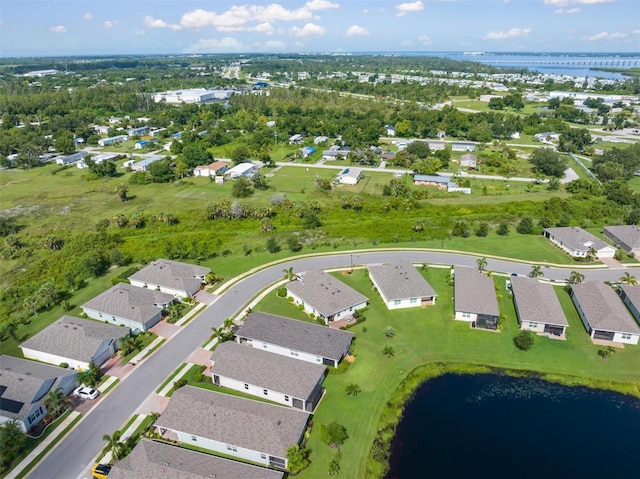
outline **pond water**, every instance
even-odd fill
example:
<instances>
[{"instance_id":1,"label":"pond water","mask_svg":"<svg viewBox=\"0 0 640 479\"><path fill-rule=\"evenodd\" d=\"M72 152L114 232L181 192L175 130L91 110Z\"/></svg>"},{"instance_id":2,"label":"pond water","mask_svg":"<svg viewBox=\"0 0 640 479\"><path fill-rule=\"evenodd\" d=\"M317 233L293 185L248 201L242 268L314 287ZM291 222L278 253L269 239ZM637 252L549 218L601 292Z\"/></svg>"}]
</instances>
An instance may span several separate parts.
<instances>
[{"instance_id":1,"label":"pond water","mask_svg":"<svg viewBox=\"0 0 640 479\"><path fill-rule=\"evenodd\" d=\"M408 404L392 444L391 469L385 479L462 478L594 478L598 477L625 478L640 477L640 470L637 459L640 441L640 399L615 393L578 387L572 388L533 379L493 375L444 375L424 383Z\"/></svg>"}]
</instances>

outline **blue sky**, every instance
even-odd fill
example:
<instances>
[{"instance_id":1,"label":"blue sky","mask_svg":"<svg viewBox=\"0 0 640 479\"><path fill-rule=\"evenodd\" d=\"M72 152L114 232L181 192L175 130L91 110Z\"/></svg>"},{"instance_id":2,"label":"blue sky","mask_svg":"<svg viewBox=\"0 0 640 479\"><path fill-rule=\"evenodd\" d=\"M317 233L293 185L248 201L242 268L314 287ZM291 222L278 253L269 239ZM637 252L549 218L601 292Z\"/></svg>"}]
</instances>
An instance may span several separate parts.
<instances>
[{"instance_id":1,"label":"blue sky","mask_svg":"<svg viewBox=\"0 0 640 479\"><path fill-rule=\"evenodd\" d=\"M279 52L436 51L511 51L640 52L640 2L636 0L420 0L407 2L383 0L277 0L272 1L180 0L0 0L0 56L19 56L199 53Z\"/></svg>"}]
</instances>

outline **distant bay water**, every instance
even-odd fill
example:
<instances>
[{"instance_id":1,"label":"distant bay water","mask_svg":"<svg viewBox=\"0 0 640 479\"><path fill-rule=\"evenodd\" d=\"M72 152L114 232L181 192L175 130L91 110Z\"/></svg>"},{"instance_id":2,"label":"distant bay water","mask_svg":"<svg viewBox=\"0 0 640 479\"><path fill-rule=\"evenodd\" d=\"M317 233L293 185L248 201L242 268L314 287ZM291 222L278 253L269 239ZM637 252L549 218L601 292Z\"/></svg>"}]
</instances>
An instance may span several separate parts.
<instances>
[{"instance_id":1,"label":"distant bay water","mask_svg":"<svg viewBox=\"0 0 640 479\"><path fill-rule=\"evenodd\" d=\"M510 377L498 375L444 375L424 383L407 405L392 443L391 468L385 479L446 479L489 478L493 479L586 478L640 478L637 459L640 428L640 399L612 392L578 387L568 387L535 379Z\"/></svg>"},{"instance_id":2,"label":"distant bay water","mask_svg":"<svg viewBox=\"0 0 640 479\"><path fill-rule=\"evenodd\" d=\"M564 75L578 77L595 77L607 79L619 79L628 78L617 72L610 72L591 69L595 67L608 67L624 69L635 67L640 67L640 54L636 53L518 53L480 52L398 52L397 55L410 56L427 56L448 58L456 60L477 62L491 66L503 68L526 69L535 72L546 74Z\"/></svg>"}]
</instances>

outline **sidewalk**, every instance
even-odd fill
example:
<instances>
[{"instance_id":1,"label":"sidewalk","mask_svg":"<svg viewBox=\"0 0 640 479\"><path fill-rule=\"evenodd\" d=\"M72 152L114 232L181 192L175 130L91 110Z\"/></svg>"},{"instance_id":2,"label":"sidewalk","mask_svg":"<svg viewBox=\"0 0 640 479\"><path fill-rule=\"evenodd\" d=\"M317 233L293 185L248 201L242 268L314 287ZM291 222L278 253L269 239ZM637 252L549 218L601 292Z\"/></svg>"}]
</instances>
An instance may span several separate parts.
<instances>
[{"instance_id":1,"label":"sidewalk","mask_svg":"<svg viewBox=\"0 0 640 479\"><path fill-rule=\"evenodd\" d=\"M208 305L204 303L200 303L197 305L180 319L180 320L175 323L175 325L180 326L181 326L191 318L197 314L203 309L208 306Z\"/></svg>"},{"instance_id":2,"label":"sidewalk","mask_svg":"<svg viewBox=\"0 0 640 479\"><path fill-rule=\"evenodd\" d=\"M174 382L182 378L187 372L191 368L192 364L187 363L182 365L181 369L179 371L174 377L163 389L158 392L159 395L164 396L170 391L173 386Z\"/></svg>"},{"instance_id":3,"label":"sidewalk","mask_svg":"<svg viewBox=\"0 0 640 479\"><path fill-rule=\"evenodd\" d=\"M118 378L114 376L109 376L108 379L98 386L96 389L102 393L106 390L114 383L119 380L118 379Z\"/></svg>"},{"instance_id":4,"label":"sidewalk","mask_svg":"<svg viewBox=\"0 0 640 479\"><path fill-rule=\"evenodd\" d=\"M24 459L15 467L12 470L6 477L8 479L15 479L31 462L51 445L51 443L59 437L70 423L74 421L76 417L81 415L73 410L61 423L57 425L55 431L50 434Z\"/></svg>"}]
</instances>

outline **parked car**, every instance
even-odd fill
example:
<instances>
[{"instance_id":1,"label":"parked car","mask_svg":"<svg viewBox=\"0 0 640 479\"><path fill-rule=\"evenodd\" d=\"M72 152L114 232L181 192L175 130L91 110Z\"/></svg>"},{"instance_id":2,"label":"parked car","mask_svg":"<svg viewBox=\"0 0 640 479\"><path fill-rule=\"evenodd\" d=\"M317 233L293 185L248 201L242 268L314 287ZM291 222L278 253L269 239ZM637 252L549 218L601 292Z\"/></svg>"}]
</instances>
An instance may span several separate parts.
<instances>
[{"instance_id":1,"label":"parked car","mask_svg":"<svg viewBox=\"0 0 640 479\"><path fill-rule=\"evenodd\" d=\"M98 397L99 391L93 389L86 386L80 386L73 391L73 394L77 397L83 399L94 399Z\"/></svg>"},{"instance_id":2,"label":"parked car","mask_svg":"<svg viewBox=\"0 0 640 479\"><path fill-rule=\"evenodd\" d=\"M108 464L95 464L92 469L92 477L95 479L108 479L108 475L110 471L112 466Z\"/></svg>"}]
</instances>

